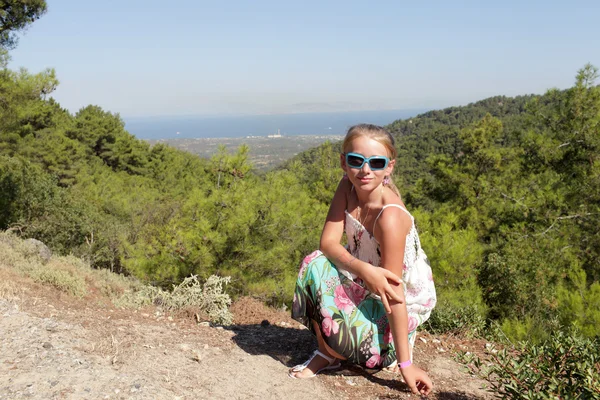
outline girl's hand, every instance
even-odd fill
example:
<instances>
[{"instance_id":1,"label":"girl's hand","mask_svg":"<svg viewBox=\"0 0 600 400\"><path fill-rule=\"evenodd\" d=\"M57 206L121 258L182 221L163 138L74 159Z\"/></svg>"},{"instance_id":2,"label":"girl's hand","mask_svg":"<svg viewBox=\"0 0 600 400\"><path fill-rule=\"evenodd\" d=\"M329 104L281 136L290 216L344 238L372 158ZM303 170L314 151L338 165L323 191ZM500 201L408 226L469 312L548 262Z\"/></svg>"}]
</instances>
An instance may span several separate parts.
<instances>
[{"instance_id":1,"label":"girl's hand","mask_svg":"<svg viewBox=\"0 0 600 400\"><path fill-rule=\"evenodd\" d=\"M410 365L410 366L400 369L405 382L409 386L413 394L428 395L431 391L433 385L430 379L426 373L422 370L414 365Z\"/></svg>"},{"instance_id":2,"label":"girl's hand","mask_svg":"<svg viewBox=\"0 0 600 400\"><path fill-rule=\"evenodd\" d=\"M387 313L391 314L391 308L389 304L388 298L402 304L404 300L396 291L394 288L402 284L402 280L394 273L386 269L374 266L369 264L370 268L366 268L361 277L369 290L373 293L379 295Z\"/></svg>"}]
</instances>

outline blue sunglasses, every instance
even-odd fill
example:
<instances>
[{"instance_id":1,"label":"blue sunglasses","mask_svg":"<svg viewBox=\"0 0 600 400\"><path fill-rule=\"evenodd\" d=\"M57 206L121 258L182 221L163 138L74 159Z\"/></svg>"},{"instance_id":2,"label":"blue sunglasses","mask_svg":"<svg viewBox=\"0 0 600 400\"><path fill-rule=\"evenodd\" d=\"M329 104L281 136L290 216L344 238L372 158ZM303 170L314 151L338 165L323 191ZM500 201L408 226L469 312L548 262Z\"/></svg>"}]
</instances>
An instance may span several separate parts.
<instances>
[{"instance_id":1,"label":"blue sunglasses","mask_svg":"<svg viewBox=\"0 0 600 400\"><path fill-rule=\"evenodd\" d=\"M359 169L363 167L365 162L368 164L371 170L381 170L385 169L390 161L388 157L384 156L374 156L367 158L360 154L356 153L345 153L345 159L348 166L352 168Z\"/></svg>"}]
</instances>

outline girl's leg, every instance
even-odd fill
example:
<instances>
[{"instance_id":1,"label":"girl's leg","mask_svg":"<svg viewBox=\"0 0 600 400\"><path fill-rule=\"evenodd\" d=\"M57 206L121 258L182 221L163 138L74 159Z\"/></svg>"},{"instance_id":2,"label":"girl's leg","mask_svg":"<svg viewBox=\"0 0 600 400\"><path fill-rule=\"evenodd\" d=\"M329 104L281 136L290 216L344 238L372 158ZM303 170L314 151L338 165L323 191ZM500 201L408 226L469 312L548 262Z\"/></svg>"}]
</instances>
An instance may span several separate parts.
<instances>
[{"instance_id":1,"label":"girl's leg","mask_svg":"<svg viewBox=\"0 0 600 400\"><path fill-rule=\"evenodd\" d=\"M312 376L319 370L327 366L329 363L327 360L319 356L313 357L313 359L305 369L299 372L291 372L297 378L303 378ZM322 336L319 325L315 320L311 320L316 334L318 345L319 351L328 356L334 358L341 360L346 359L328 346Z\"/></svg>"}]
</instances>

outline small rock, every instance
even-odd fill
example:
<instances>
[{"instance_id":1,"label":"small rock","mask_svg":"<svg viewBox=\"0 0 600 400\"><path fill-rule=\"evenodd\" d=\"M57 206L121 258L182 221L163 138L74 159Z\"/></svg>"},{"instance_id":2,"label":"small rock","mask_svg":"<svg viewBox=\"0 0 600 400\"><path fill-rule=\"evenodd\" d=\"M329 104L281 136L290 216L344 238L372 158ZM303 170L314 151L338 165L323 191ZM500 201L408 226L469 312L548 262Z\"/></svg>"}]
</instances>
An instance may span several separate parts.
<instances>
[{"instance_id":1,"label":"small rock","mask_svg":"<svg viewBox=\"0 0 600 400\"><path fill-rule=\"evenodd\" d=\"M38 240L34 239L26 239L23 243L27 246L38 255L44 264L48 262L51 258L52 254L51 250L42 242Z\"/></svg>"},{"instance_id":2,"label":"small rock","mask_svg":"<svg viewBox=\"0 0 600 400\"><path fill-rule=\"evenodd\" d=\"M221 330L225 329L221 326L216 327L217 330Z\"/></svg>"},{"instance_id":3,"label":"small rock","mask_svg":"<svg viewBox=\"0 0 600 400\"><path fill-rule=\"evenodd\" d=\"M205 350L209 348L209 345L207 344L205 344L204 347Z\"/></svg>"},{"instance_id":4,"label":"small rock","mask_svg":"<svg viewBox=\"0 0 600 400\"><path fill-rule=\"evenodd\" d=\"M202 361L202 357L201 353L197 350L194 350L192 353L192 360L196 361L200 363Z\"/></svg>"},{"instance_id":5,"label":"small rock","mask_svg":"<svg viewBox=\"0 0 600 400\"><path fill-rule=\"evenodd\" d=\"M49 321L46 325L45 329L49 332L56 332L59 324L54 321Z\"/></svg>"},{"instance_id":6,"label":"small rock","mask_svg":"<svg viewBox=\"0 0 600 400\"><path fill-rule=\"evenodd\" d=\"M210 322L205 322L207 321L198 323L199 326L208 327L210 327Z\"/></svg>"},{"instance_id":7,"label":"small rock","mask_svg":"<svg viewBox=\"0 0 600 400\"><path fill-rule=\"evenodd\" d=\"M266 327L270 325L270 322L269 321L265 319L265 320L262 321L261 324L262 327Z\"/></svg>"},{"instance_id":8,"label":"small rock","mask_svg":"<svg viewBox=\"0 0 600 400\"><path fill-rule=\"evenodd\" d=\"M420 339L423 343L427 343L427 340L425 338L421 337Z\"/></svg>"},{"instance_id":9,"label":"small rock","mask_svg":"<svg viewBox=\"0 0 600 400\"><path fill-rule=\"evenodd\" d=\"M42 344L43 348L48 349L52 349L53 347L51 343L47 342L46 342Z\"/></svg>"},{"instance_id":10,"label":"small rock","mask_svg":"<svg viewBox=\"0 0 600 400\"><path fill-rule=\"evenodd\" d=\"M183 343L179 345L179 348L183 351L189 351L191 348L189 344L188 344Z\"/></svg>"}]
</instances>

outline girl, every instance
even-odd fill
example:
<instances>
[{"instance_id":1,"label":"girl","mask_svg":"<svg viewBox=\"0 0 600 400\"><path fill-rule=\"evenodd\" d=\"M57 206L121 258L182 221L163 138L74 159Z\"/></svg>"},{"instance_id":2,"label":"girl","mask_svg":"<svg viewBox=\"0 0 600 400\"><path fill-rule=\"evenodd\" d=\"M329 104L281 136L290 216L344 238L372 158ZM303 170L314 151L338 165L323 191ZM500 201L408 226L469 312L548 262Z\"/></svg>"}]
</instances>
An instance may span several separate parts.
<instances>
[{"instance_id":1,"label":"girl","mask_svg":"<svg viewBox=\"0 0 600 400\"><path fill-rule=\"evenodd\" d=\"M417 327L427 319L437 300L430 269L420 245L412 216L407 211L391 178L395 163L396 153L393 137L381 127L364 124L350 128L345 138L340 159L345 175L339 184L329 210L320 241L320 249L306 257L301 264L293 303L292 316L310 328L316 335L319 348L308 361L291 369L289 375L294 378L312 378L321 371L340 367L340 360L346 359L369 368L388 367L394 371L400 370L405 381L414 393L430 394L432 382L424 371L412 364L412 351ZM347 247L340 245L344 232L348 242Z\"/></svg>"}]
</instances>

